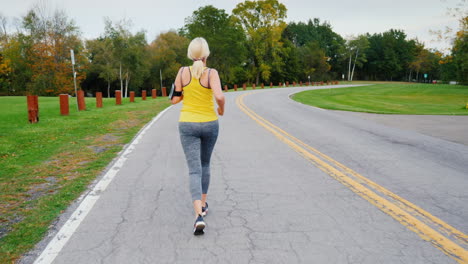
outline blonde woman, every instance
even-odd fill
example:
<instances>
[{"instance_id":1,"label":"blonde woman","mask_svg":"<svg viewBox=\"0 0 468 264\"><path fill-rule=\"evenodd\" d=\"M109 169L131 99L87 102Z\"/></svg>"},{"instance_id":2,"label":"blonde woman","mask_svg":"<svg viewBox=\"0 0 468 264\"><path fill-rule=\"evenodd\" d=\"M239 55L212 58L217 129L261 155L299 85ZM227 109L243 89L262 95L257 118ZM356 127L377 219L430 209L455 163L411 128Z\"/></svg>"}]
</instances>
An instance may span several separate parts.
<instances>
[{"instance_id":1,"label":"blonde woman","mask_svg":"<svg viewBox=\"0 0 468 264\"><path fill-rule=\"evenodd\" d=\"M188 58L193 61L193 65L189 67L184 67L180 68L175 81L175 88L171 100L173 105L183 101L179 122L179 132L182 145L186 158L189 170L189 183L195 214L194 235L203 235L206 224L203 218L208 212L207 194L210 181L210 160L212 152L218 136L218 117L215 111L213 98L214 97L218 106L216 111L221 117L224 113L225 98L222 92L220 80L217 70L206 67L206 62L210 53L208 44L204 38L199 37L192 40L188 48Z\"/></svg>"}]
</instances>

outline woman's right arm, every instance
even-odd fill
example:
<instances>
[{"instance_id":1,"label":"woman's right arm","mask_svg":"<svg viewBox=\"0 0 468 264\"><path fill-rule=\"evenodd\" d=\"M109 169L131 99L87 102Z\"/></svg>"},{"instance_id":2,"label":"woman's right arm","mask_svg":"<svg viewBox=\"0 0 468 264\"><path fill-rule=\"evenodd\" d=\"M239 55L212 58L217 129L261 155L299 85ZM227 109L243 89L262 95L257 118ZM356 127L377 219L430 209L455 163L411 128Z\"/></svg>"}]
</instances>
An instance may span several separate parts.
<instances>
[{"instance_id":1,"label":"woman's right arm","mask_svg":"<svg viewBox=\"0 0 468 264\"><path fill-rule=\"evenodd\" d=\"M177 92L182 92L182 88L181 86L182 80L181 82L182 77L181 70L183 68L180 68L176 77L175 82L175 86L174 90ZM171 100L172 105L173 104L176 104L183 100L183 95L179 96L173 96Z\"/></svg>"}]
</instances>

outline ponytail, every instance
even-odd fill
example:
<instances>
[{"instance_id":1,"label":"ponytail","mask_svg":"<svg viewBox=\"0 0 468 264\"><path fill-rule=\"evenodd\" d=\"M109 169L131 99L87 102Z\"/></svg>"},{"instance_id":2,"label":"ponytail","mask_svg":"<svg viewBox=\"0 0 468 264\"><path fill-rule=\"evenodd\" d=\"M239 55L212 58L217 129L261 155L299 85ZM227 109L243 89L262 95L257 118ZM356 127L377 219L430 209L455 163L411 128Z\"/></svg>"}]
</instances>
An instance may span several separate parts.
<instances>
[{"instance_id":1,"label":"ponytail","mask_svg":"<svg viewBox=\"0 0 468 264\"><path fill-rule=\"evenodd\" d=\"M189 45L187 54L188 58L194 61L193 65L192 66L192 76L198 79L200 78L203 72L204 68L204 60L205 62L210 53L209 49L208 44L204 38L198 37L191 41Z\"/></svg>"},{"instance_id":2,"label":"ponytail","mask_svg":"<svg viewBox=\"0 0 468 264\"><path fill-rule=\"evenodd\" d=\"M192 74L196 79L200 79L201 76L203 72L204 68L204 64L202 60L195 60L192 66Z\"/></svg>"}]
</instances>

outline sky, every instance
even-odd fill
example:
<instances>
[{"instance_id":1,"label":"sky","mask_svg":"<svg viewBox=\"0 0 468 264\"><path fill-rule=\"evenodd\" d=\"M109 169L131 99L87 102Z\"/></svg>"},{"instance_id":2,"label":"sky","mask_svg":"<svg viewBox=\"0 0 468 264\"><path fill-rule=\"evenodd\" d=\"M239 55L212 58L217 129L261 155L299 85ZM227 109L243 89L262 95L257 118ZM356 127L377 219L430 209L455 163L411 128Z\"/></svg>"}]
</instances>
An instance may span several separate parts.
<instances>
[{"instance_id":1,"label":"sky","mask_svg":"<svg viewBox=\"0 0 468 264\"><path fill-rule=\"evenodd\" d=\"M447 14L447 9L455 7L460 3L466 12L468 0L357 0L353 1L307 0L279 0L288 8L286 22L306 22L310 19L317 18L330 24L335 32L346 38L366 33L381 33L391 29L402 29L410 39L416 38L428 48L445 49L451 46L448 41L437 42L435 36L428 31L433 30L443 30L447 27L458 29L459 25L456 19ZM148 43L152 41L161 33L181 28L184 24L185 18L191 16L194 11L203 6L212 5L220 9L224 9L229 15L241 0L82 0L78 1L64 0L0 0L0 14L9 18L21 18L36 3L44 1L50 10L57 8L64 10L68 16L74 20L81 31L84 38L91 39L100 36L104 31L104 17L108 17L113 21L118 21L124 18L132 20L132 31L146 30Z\"/></svg>"}]
</instances>

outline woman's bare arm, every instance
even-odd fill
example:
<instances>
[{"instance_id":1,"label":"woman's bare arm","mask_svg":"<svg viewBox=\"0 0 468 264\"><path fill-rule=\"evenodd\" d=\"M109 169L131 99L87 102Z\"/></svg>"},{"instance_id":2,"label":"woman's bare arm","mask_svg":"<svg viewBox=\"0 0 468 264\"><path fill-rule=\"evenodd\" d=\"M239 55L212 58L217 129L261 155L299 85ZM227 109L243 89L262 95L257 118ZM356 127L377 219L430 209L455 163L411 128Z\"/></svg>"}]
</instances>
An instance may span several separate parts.
<instances>
[{"instance_id":1,"label":"woman's bare arm","mask_svg":"<svg viewBox=\"0 0 468 264\"><path fill-rule=\"evenodd\" d=\"M220 79L217 70L213 69L212 70L210 76L210 81L209 79L210 86L213 92L213 94L218 105L218 114L222 116L224 114L225 98L225 97L222 91Z\"/></svg>"},{"instance_id":2,"label":"woman's bare arm","mask_svg":"<svg viewBox=\"0 0 468 264\"><path fill-rule=\"evenodd\" d=\"M175 91L180 92L182 92L182 85L181 87L182 79L182 73L181 75L182 70L181 69L183 68L180 68L176 77L175 82ZM172 100L171 98L171 103L174 104L176 104L183 100L183 95L181 96L173 96Z\"/></svg>"}]
</instances>

